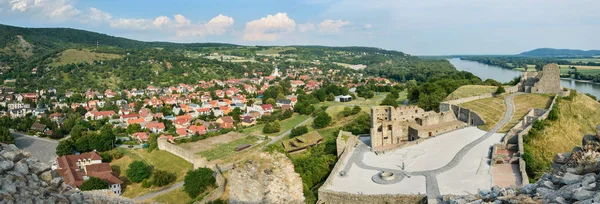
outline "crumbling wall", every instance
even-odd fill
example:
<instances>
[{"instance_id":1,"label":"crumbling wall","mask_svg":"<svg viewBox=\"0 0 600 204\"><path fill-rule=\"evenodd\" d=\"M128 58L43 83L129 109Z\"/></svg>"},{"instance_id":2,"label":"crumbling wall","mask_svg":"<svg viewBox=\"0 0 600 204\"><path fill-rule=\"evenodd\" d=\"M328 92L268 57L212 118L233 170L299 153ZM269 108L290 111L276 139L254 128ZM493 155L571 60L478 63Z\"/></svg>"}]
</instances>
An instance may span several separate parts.
<instances>
[{"instance_id":1,"label":"crumbling wall","mask_svg":"<svg viewBox=\"0 0 600 204\"><path fill-rule=\"evenodd\" d=\"M168 142L166 138L159 138L157 139L158 145L159 150L164 150L175 155L176 155L193 164L194 168L194 169L202 167L207 167L208 163L207 159L199 155L195 154L195 152L189 150L170 143Z\"/></svg>"}]
</instances>

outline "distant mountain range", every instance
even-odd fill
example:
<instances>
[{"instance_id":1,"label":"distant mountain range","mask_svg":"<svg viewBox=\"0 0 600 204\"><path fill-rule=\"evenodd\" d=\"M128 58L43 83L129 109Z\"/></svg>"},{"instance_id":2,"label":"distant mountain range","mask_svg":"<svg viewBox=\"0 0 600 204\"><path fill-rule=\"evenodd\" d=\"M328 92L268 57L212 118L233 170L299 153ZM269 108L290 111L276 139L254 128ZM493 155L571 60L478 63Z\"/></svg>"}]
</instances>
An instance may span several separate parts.
<instances>
[{"instance_id":1,"label":"distant mountain range","mask_svg":"<svg viewBox=\"0 0 600 204\"><path fill-rule=\"evenodd\" d=\"M600 56L600 50L587 50L565 49L543 48L540 48L529 51L520 53L519 55L521 56L532 57L564 57L568 58L573 57L589 57Z\"/></svg>"}]
</instances>

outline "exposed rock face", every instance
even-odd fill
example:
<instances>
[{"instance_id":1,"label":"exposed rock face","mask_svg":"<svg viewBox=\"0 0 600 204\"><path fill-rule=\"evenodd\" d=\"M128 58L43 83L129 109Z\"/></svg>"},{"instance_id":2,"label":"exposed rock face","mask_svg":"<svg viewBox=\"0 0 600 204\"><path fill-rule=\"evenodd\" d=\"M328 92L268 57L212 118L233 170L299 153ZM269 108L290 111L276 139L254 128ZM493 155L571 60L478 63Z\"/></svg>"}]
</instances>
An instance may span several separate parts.
<instances>
[{"instance_id":1,"label":"exposed rock face","mask_svg":"<svg viewBox=\"0 0 600 204\"><path fill-rule=\"evenodd\" d=\"M575 147L572 152L568 153L557 154L554 158L552 165L552 172L544 174L536 183L529 184L518 189L512 188L501 188L495 187L490 190L481 190L478 195L458 196L447 196L444 200L445 203L481 203L485 202L494 203L577 203L585 204L590 203L600 203L600 187L598 184L600 181L600 140L594 135L588 135L583 138L581 147Z\"/></svg>"},{"instance_id":2,"label":"exposed rock face","mask_svg":"<svg viewBox=\"0 0 600 204\"><path fill-rule=\"evenodd\" d=\"M229 172L230 198L230 203L299 203L304 203L304 201L302 181L298 173L295 173L293 163L285 155L278 153L271 154L261 153L258 157L236 164L234 169Z\"/></svg>"},{"instance_id":3,"label":"exposed rock face","mask_svg":"<svg viewBox=\"0 0 600 204\"><path fill-rule=\"evenodd\" d=\"M115 195L109 190L102 190L86 192L81 192L65 184L61 178L53 178L49 166L32 157L29 153L19 150L15 145L0 144L0 203L133 203L132 200Z\"/></svg>"}]
</instances>

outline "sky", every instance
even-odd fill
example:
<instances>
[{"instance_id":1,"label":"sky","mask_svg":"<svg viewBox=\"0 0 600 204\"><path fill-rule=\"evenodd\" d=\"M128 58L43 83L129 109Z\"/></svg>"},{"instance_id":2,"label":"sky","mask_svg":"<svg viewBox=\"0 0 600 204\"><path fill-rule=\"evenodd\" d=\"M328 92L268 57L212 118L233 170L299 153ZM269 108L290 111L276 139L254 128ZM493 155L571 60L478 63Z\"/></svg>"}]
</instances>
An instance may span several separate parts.
<instances>
[{"instance_id":1,"label":"sky","mask_svg":"<svg viewBox=\"0 0 600 204\"><path fill-rule=\"evenodd\" d=\"M342 46L368 46L401 51L415 55L490 54L515 54L537 48L600 49L600 0L578 0L574 1L554 0L387 0L176 0L0 0L0 24L28 27L66 27L86 30L144 41L195 42L217 42L247 45L319 45Z\"/></svg>"}]
</instances>

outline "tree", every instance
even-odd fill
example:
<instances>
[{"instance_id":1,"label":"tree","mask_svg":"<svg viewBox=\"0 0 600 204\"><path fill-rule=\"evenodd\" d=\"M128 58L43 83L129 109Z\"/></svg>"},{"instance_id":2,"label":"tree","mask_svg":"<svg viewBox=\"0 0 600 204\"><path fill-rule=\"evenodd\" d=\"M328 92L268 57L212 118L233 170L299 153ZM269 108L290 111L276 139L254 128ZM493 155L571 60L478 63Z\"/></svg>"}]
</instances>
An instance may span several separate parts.
<instances>
[{"instance_id":1,"label":"tree","mask_svg":"<svg viewBox=\"0 0 600 204\"><path fill-rule=\"evenodd\" d=\"M152 173L152 167L142 161L135 161L130 164L129 165L127 171L126 169L126 174L127 178L133 182L139 183L140 182L150 177Z\"/></svg>"},{"instance_id":2,"label":"tree","mask_svg":"<svg viewBox=\"0 0 600 204\"><path fill-rule=\"evenodd\" d=\"M294 137L302 135L308 133L308 129L307 126L303 125L305 126L300 126L296 127L291 130L291 137Z\"/></svg>"},{"instance_id":3,"label":"tree","mask_svg":"<svg viewBox=\"0 0 600 204\"><path fill-rule=\"evenodd\" d=\"M90 178L86 180L80 185L79 189L83 191L97 190L102 189L108 189L108 184L107 182L96 177L90 177Z\"/></svg>"},{"instance_id":4,"label":"tree","mask_svg":"<svg viewBox=\"0 0 600 204\"><path fill-rule=\"evenodd\" d=\"M267 104L276 105L276 103L275 99L271 98L267 99L265 103Z\"/></svg>"},{"instance_id":5,"label":"tree","mask_svg":"<svg viewBox=\"0 0 600 204\"><path fill-rule=\"evenodd\" d=\"M141 130L141 125L139 124L131 124L127 126L127 133L129 134L133 134L137 132L140 132Z\"/></svg>"},{"instance_id":6,"label":"tree","mask_svg":"<svg viewBox=\"0 0 600 204\"><path fill-rule=\"evenodd\" d=\"M168 171L155 170L153 173L152 185L160 187L167 185L175 181L176 180L176 176L174 173L166 172Z\"/></svg>"},{"instance_id":7,"label":"tree","mask_svg":"<svg viewBox=\"0 0 600 204\"><path fill-rule=\"evenodd\" d=\"M324 111L320 113L319 113L315 119L314 119L313 123L314 127L318 129L328 126L331 122L332 118Z\"/></svg>"},{"instance_id":8,"label":"tree","mask_svg":"<svg viewBox=\"0 0 600 204\"><path fill-rule=\"evenodd\" d=\"M71 139L72 137L75 141L76 140L83 135L84 131L87 131L87 128L79 124L77 124L71 129L70 133Z\"/></svg>"},{"instance_id":9,"label":"tree","mask_svg":"<svg viewBox=\"0 0 600 204\"><path fill-rule=\"evenodd\" d=\"M505 91L504 87L500 85L501 86L498 86L495 92L496 96L497 95L504 93L505 93Z\"/></svg>"},{"instance_id":10,"label":"tree","mask_svg":"<svg viewBox=\"0 0 600 204\"><path fill-rule=\"evenodd\" d=\"M352 113L352 115L358 114L362 110L360 106L354 106L351 113Z\"/></svg>"},{"instance_id":11,"label":"tree","mask_svg":"<svg viewBox=\"0 0 600 204\"><path fill-rule=\"evenodd\" d=\"M10 136L10 130L6 127L0 127L0 142L8 144L14 144L14 138L11 134Z\"/></svg>"},{"instance_id":12,"label":"tree","mask_svg":"<svg viewBox=\"0 0 600 204\"><path fill-rule=\"evenodd\" d=\"M283 119L291 118L293 114L294 113L290 110L292 109L287 109L283 114Z\"/></svg>"},{"instance_id":13,"label":"tree","mask_svg":"<svg viewBox=\"0 0 600 204\"><path fill-rule=\"evenodd\" d=\"M88 136L82 136L75 141L74 145L78 152L85 152L90 151L89 141L88 140Z\"/></svg>"},{"instance_id":14,"label":"tree","mask_svg":"<svg viewBox=\"0 0 600 204\"><path fill-rule=\"evenodd\" d=\"M398 107L398 101L397 103L396 99L393 94L388 94L381 103L380 105L386 105L396 107Z\"/></svg>"},{"instance_id":15,"label":"tree","mask_svg":"<svg viewBox=\"0 0 600 204\"><path fill-rule=\"evenodd\" d=\"M280 121L276 120L272 122L267 122L263 128L263 133L268 134L272 133L276 133L280 131L281 127L279 122Z\"/></svg>"},{"instance_id":16,"label":"tree","mask_svg":"<svg viewBox=\"0 0 600 204\"><path fill-rule=\"evenodd\" d=\"M199 194L203 192L209 187L216 186L216 180L213 176L214 172L210 169L206 168L198 168L200 169L192 170L188 171L184 179L184 191L192 198L196 198Z\"/></svg>"},{"instance_id":17,"label":"tree","mask_svg":"<svg viewBox=\"0 0 600 204\"><path fill-rule=\"evenodd\" d=\"M72 154L72 151L74 147L73 142L69 139L65 140L60 141L56 148L56 154L59 156L67 155Z\"/></svg>"}]
</instances>

